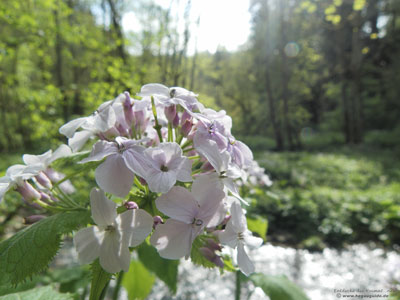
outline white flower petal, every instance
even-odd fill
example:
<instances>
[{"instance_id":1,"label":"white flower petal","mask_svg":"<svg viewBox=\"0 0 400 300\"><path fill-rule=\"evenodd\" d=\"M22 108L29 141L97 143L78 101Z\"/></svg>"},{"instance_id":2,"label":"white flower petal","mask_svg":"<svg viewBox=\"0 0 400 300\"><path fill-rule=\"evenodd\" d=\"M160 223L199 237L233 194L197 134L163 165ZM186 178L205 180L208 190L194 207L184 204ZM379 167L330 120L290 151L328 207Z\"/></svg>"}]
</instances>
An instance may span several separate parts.
<instances>
[{"instance_id":1,"label":"white flower petal","mask_svg":"<svg viewBox=\"0 0 400 300\"><path fill-rule=\"evenodd\" d=\"M250 231L249 233L245 234L244 237L244 242L246 245L247 246L251 248L257 248L261 246L263 242L262 238L257 237L253 236L252 235Z\"/></svg>"},{"instance_id":2,"label":"white flower petal","mask_svg":"<svg viewBox=\"0 0 400 300\"><path fill-rule=\"evenodd\" d=\"M254 273L255 269L254 265L249 258L246 252L245 251L243 243L239 243L237 249L237 261L239 269L247 276L248 276L253 273Z\"/></svg>"},{"instance_id":3,"label":"white flower petal","mask_svg":"<svg viewBox=\"0 0 400 300\"><path fill-rule=\"evenodd\" d=\"M36 155L26 154L23 155L23 160L26 165L43 164L44 166L44 168L48 166L47 161L51 158L52 154L52 150L48 150L48 151L40 155Z\"/></svg>"},{"instance_id":4,"label":"white flower petal","mask_svg":"<svg viewBox=\"0 0 400 300\"><path fill-rule=\"evenodd\" d=\"M243 210L238 202L233 202L231 206L231 218L230 222L232 222L233 230L238 233L241 233L246 232L247 228L247 221L245 215L244 216Z\"/></svg>"},{"instance_id":5,"label":"white flower petal","mask_svg":"<svg viewBox=\"0 0 400 300\"><path fill-rule=\"evenodd\" d=\"M0 202L1 202L4 196L7 192L12 186L9 182L5 183L6 182L0 182Z\"/></svg>"},{"instance_id":6,"label":"white flower petal","mask_svg":"<svg viewBox=\"0 0 400 300\"><path fill-rule=\"evenodd\" d=\"M192 223L194 218L197 214L199 209L197 202L191 193L183 187L175 186L169 192L165 194L160 196L156 201L156 207L163 213L172 218L188 224Z\"/></svg>"},{"instance_id":7,"label":"white flower petal","mask_svg":"<svg viewBox=\"0 0 400 300\"><path fill-rule=\"evenodd\" d=\"M234 196L246 205L249 205L247 201L243 199L240 195L237 187L234 181L230 178L222 178L222 181L224 185L232 194Z\"/></svg>"},{"instance_id":8,"label":"white flower petal","mask_svg":"<svg viewBox=\"0 0 400 300\"><path fill-rule=\"evenodd\" d=\"M123 235L123 239L126 240L129 247L135 247L142 243L147 236L152 232L153 221L153 217L145 211L141 209L135 209L133 210L129 210L119 215L121 222L121 230Z\"/></svg>"},{"instance_id":9,"label":"white flower petal","mask_svg":"<svg viewBox=\"0 0 400 300\"><path fill-rule=\"evenodd\" d=\"M93 134L92 132L87 130L82 130L84 131L75 132L75 133L72 137L68 139L68 144L71 148L73 152L76 152L82 148L86 142Z\"/></svg>"},{"instance_id":10,"label":"white flower petal","mask_svg":"<svg viewBox=\"0 0 400 300\"><path fill-rule=\"evenodd\" d=\"M115 195L119 197L125 197L129 192L133 184L134 175L132 171L128 169L122 156L118 154L107 157L106 161L101 164L96 168L95 173L95 178L97 183L104 191Z\"/></svg>"},{"instance_id":11,"label":"white flower petal","mask_svg":"<svg viewBox=\"0 0 400 300\"><path fill-rule=\"evenodd\" d=\"M60 158L67 157L71 155L72 153L72 151L70 147L64 144L62 144L55 150L50 158L47 162L47 165L51 164L54 161Z\"/></svg>"},{"instance_id":12,"label":"white flower petal","mask_svg":"<svg viewBox=\"0 0 400 300\"><path fill-rule=\"evenodd\" d=\"M147 171L149 167L150 164L148 160L144 154L144 147L137 145L133 146L130 146L129 149L125 150L123 154L122 155L126 165L132 172L138 175L143 178L146 178Z\"/></svg>"},{"instance_id":13,"label":"white flower petal","mask_svg":"<svg viewBox=\"0 0 400 300\"><path fill-rule=\"evenodd\" d=\"M186 158L184 158L183 162L182 160L178 169L178 170L176 178L178 181L185 182L189 182L193 181L191 173L192 173L192 161Z\"/></svg>"},{"instance_id":14,"label":"white flower petal","mask_svg":"<svg viewBox=\"0 0 400 300\"><path fill-rule=\"evenodd\" d=\"M121 244L120 235L116 230L112 232L106 232L104 237L103 242L100 247L99 262L103 269L110 273L114 273L118 272L122 270L127 271L129 270L130 258L129 247L128 249L127 245Z\"/></svg>"},{"instance_id":15,"label":"white flower petal","mask_svg":"<svg viewBox=\"0 0 400 300\"><path fill-rule=\"evenodd\" d=\"M207 174L203 174L196 176L194 181L192 185L191 191L195 198L195 199L199 202L200 206L203 201L205 188L206 189L219 189L223 190L224 186L217 173L213 172L214 173Z\"/></svg>"},{"instance_id":16,"label":"white flower petal","mask_svg":"<svg viewBox=\"0 0 400 300\"><path fill-rule=\"evenodd\" d=\"M92 226L92 227L85 228L78 231L75 235L73 239L74 244L76 249L78 253L78 258L82 264L86 264L91 262L99 256L100 252L100 246L103 240L104 232L100 232L97 227Z\"/></svg>"},{"instance_id":17,"label":"white flower petal","mask_svg":"<svg viewBox=\"0 0 400 300\"><path fill-rule=\"evenodd\" d=\"M80 161L79 163L86 163L92 161L99 161L106 157L117 153L117 148L114 143L105 141L97 141L99 142L95 143L89 156Z\"/></svg>"},{"instance_id":18,"label":"white flower petal","mask_svg":"<svg viewBox=\"0 0 400 300\"><path fill-rule=\"evenodd\" d=\"M72 120L60 127L59 132L69 138L72 138L75 132L79 127L85 123L87 118L85 117L81 117L83 118L79 118Z\"/></svg>"},{"instance_id":19,"label":"white flower petal","mask_svg":"<svg viewBox=\"0 0 400 300\"><path fill-rule=\"evenodd\" d=\"M172 219L168 219L165 224L161 224L157 226L155 230L150 239L151 244L157 249L161 257L169 259L178 259L185 256L190 255L192 243L194 239L192 225L188 224Z\"/></svg>"},{"instance_id":20,"label":"white flower petal","mask_svg":"<svg viewBox=\"0 0 400 300\"><path fill-rule=\"evenodd\" d=\"M231 220L229 220L226 226L224 231L219 232L218 235L219 240L222 244L227 245L232 248L236 248L236 247L238 244L238 232L235 231L232 225L232 224Z\"/></svg>"},{"instance_id":21,"label":"white flower petal","mask_svg":"<svg viewBox=\"0 0 400 300\"><path fill-rule=\"evenodd\" d=\"M147 96L158 95L162 96L169 97L169 88L161 84L153 83L151 84L147 84L143 86L142 87L140 93L136 94L141 97Z\"/></svg>"},{"instance_id":22,"label":"white flower petal","mask_svg":"<svg viewBox=\"0 0 400 300\"><path fill-rule=\"evenodd\" d=\"M152 192L161 193L167 193L173 187L176 182L176 173L175 171L171 171L165 172L151 168L148 172L146 177L145 178L148 184L149 188Z\"/></svg>"},{"instance_id":23,"label":"white flower petal","mask_svg":"<svg viewBox=\"0 0 400 300\"><path fill-rule=\"evenodd\" d=\"M105 195L103 191L96 188L92 188L90 195L91 209L93 219L97 225L106 227L108 225L112 225L114 222L117 216L116 208L116 204L112 201L108 199Z\"/></svg>"}]
</instances>

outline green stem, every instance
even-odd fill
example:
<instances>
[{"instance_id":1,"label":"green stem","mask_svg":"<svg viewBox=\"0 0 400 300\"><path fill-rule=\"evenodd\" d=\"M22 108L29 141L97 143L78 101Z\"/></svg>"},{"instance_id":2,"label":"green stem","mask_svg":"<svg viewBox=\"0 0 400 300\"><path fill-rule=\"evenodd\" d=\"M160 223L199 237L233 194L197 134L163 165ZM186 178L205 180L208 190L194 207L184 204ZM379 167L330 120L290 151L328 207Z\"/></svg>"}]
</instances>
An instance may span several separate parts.
<instances>
[{"instance_id":1,"label":"green stem","mask_svg":"<svg viewBox=\"0 0 400 300\"><path fill-rule=\"evenodd\" d=\"M198 155L194 156L189 156L188 159L193 160L200 159L200 156Z\"/></svg>"},{"instance_id":2,"label":"green stem","mask_svg":"<svg viewBox=\"0 0 400 300\"><path fill-rule=\"evenodd\" d=\"M118 300L118 296L121 286L122 281L124 274L124 273L122 270L118 275L118 276L115 288L114 289L112 299L114 300Z\"/></svg>"},{"instance_id":3,"label":"green stem","mask_svg":"<svg viewBox=\"0 0 400 300\"><path fill-rule=\"evenodd\" d=\"M153 96L151 96L152 111L154 116L155 122L154 130L155 128L157 132L161 143L163 142L161 131L161 127L158 122L157 113L155 104Z\"/></svg>"},{"instance_id":4,"label":"green stem","mask_svg":"<svg viewBox=\"0 0 400 300\"><path fill-rule=\"evenodd\" d=\"M170 122L168 124L168 142L173 142L173 139L172 126Z\"/></svg>"},{"instance_id":5,"label":"green stem","mask_svg":"<svg viewBox=\"0 0 400 300\"><path fill-rule=\"evenodd\" d=\"M184 150L183 149L183 153L184 153L188 152L196 149L192 148L189 148Z\"/></svg>"},{"instance_id":6,"label":"green stem","mask_svg":"<svg viewBox=\"0 0 400 300\"><path fill-rule=\"evenodd\" d=\"M183 149L193 144L193 141L192 140L188 140L180 147Z\"/></svg>"},{"instance_id":7,"label":"green stem","mask_svg":"<svg viewBox=\"0 0 400 300\"><path fill-rule=\"evenodd\" d=\"M241 292L241 278L240 271L236 271L236 283L235 296L235 300L240 300L241 296L240 298Z\"/></svg>"},{"instance_id":8,"label":"green stem","mask_svg":"<svg viewBox=\"0 0 400 300\"><path fill-rule=\"evenodd\" d=\"M179 145L180 145L183 139L183 135L179 135L179 136L176 141ZM180 131L177 130L175 131L178 136L178 132Z\"/></svg>"}]
</instances>

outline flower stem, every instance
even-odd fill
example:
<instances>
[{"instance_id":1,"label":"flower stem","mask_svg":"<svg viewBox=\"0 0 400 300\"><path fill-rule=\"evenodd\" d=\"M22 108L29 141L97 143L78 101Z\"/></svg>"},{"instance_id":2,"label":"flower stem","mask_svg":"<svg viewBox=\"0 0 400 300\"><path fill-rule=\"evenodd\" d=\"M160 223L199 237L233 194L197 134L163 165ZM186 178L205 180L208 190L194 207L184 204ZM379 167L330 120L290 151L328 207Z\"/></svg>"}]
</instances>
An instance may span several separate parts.
<instances>
[{"instance_id":1,"label":"flower stem","mask_svg":"<svg viewBox=\"0 0 400 300\"><path fill-rule=\"evenodd\" d=\"M117 282L116 280L116 285L114 289L112 299L114 300L118 300L118 296L121 286L122 281L124 274L124 273L122 270L118 275Z\"/></svg>"},{"instance_id":2,"label":"flower stem","mask_svg":"<svg viewBox=\"0 0 400 300\"><path fill-rule=\"evenodd\" d=\"M170 122L168 124L168 142L173 142L173 139L172 126Z\"/></svg>"},{"instance_id":3,"label":"flower stem","mask_svg":"<svg viewBox=\"0 0 400 300\"><path fill-rule=\"evenodd\" d=\"M155 124L154 129L156 130L161 144L163 141L161 131L161 127L158 122L157 113L155 104L153 96L151 96L152 111L154 116L155 122Z\"/></svg>"},{"instance_id":4,"label":"flower stem","mask_svg":"<svg viewBox=\"0 0 400 300\"><path fill-rule=\"evenodd\" d=\"M235 296L235 300L240 300L241 296L241 276L240 271L236 271L236 283Z\"/></svg>"}]
</instances>

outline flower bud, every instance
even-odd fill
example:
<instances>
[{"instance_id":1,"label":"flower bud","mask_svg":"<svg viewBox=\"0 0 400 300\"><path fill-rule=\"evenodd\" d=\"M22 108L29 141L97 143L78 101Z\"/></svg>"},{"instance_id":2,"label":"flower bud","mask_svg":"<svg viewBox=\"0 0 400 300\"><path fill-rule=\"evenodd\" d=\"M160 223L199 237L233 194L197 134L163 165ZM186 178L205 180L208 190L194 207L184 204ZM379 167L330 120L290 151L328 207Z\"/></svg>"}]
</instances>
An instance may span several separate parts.
<instances>
[{"instance_id":1,"label":"flower bud","mask_svg":"<svg viewBox=\"0 0 400 300\"><path fill-rule=\"evenodd\" d=\"M28 225L33 224L41 220L42 219L46 218L45 217L44 215L30 215L32 216L25 217L23 223L24 221L24 224Z\"/></svg>"},{"instance_id":2,"label":"flower bud","mask_svg":"<svg viewBox=\"0 0 400 300\"><path fill-rule=\"evenodd\" d=\"M40 184L44 187L50 189L52 188L52 184L50 178L43 172L39 172L39 174L35 176L35 177L39 184Z\"/></svg>"},{"instance_id":3,"label":"flower bud","mask_svg":"<svg viewBox=\"0 0 400 300\"><path fill-rule=\"evenodd\" d=\"M224 266L224 264L220 256L219 256L209 248L207 247L200 247L199 250L205 258L213 263L217 266L221 268L225 267Z\"/></svg>"},{"instance_id":4,"label":"flower bud","mask_svg":"<svg viewBox=\"0 0 400 300\"><path fill-rule=\"evenodd\" d=\"M132 125L135 118L134 113L132 107L131 99L128 91L124 92L125 97L126 97L124 102L123 105L125 120L129 127Z\"/></svg>"},{"instance_id":5,"label":"flower bud","mask_svg":"<svg viewBox=\"0 0 400 300\"><path fill-rule=\"evenodd\" d=\"M215 251L221 251L222 249L221 245L217 244L214 239L209 238L209 239L205 240L207 241L207 246L211 249Z\"/></svg>"},{"instance_id":6,"label":"flower bud","mask_svg":"<svg viewBox=\"0 0 400 300\"><path fill-rule=\"evenodd\" d=\"M41 194L29 183L26 181L25 180L22 184L17 187L17 190L21 195L24 199L25 201L30 202L31 202L36 199L40 199L41 198Z\"/></svg>"},{"instance_id":7,"label":"flower bud","mask_svg":"<svg viewBox=\"0 0 400 300\"><path fill-rule=\"evenodd\" d=\"M138 209L139 207L136 202L132 201L127 201L127 203L126 201L124 205L125 207L125 208L129 210Z\"/></svg>"},{"instance_id":8,"label":"flower bud","mask_svg":"<svg viewBox=\"0 0 400 300\"><path fill-rule=\"evenodd\" d=\"M202 166L202 170L207 171L205 172L212 171L214 170L214 167L209 163L211 162L206 161L208 162L205 162Z\"/></svg>"},{"instance_id":9,"label":"flower bud","mask_svg":"<svg viewBox=\"0 0 400 300\"><path fill-rule=\"evenodd\" d=\"M171 105L164 108L164 112L167 119L170 123L173 123L174 120L176 115L177 115L176 111L176 107L175 105Z\"/></svg>"},{"instance_id":10,"label":"flower bud","mask_svg":"<svg viewBox=\"0 0 400 300\"><path fill-rule=\"evenodd\" d=\"M163 220L160 216L156 215L158 216L154 216L153 220L154 224L153 222L153 228L154 228L158 225L163 223Z\"/></svg>"},{"instance_id":11,"label":"flower bud","mask_svg":"<svg viewBox=\"0 0 400 300\"><path fill-rule=\"evenodd\" d=\"M40 200L42 200L44 202L48 203L52 202L51 199L51 197L47 194L41 191L40 192L40 196L41 194Z\"/></svg>"},{"instance_id":12,"label":"flower bud","mask_svg":"<svg viewBox=\"0 0 400 300\"><path fill-rule=\"evenodd\" d=\"M184 124L182 125L181 130L181 134L186 137L186 135L187 137L192 128L193 124L190 122L192 121L186 120Z\"/></svg>"},{"instance_id":13,"label":"flower bud","mask_svg":"<svg viewBox=\"0 0 400 300\"><path fill-rule=\"evenodd\" d=\"M181 126L182 125L187 121L189 120L190 122L191 116L186 110L182 113L182 114L180 122L181 122Z\"/></svg>"},{"instance_id":14,"label":"flower bud","mask_svg":"<svg viewBox=\"0 0 400 300\"><path fill-rule=\"evenodd\" d=\"M172 123L173 128L177 128L179 125L179 118L178 114L176 114L174 119Z\"/></svg>"},{"instance_id":15,"label":"flower bud","mask_svg":"<svg viewBox=\"0 0 400 300\"><path fill-rule=\"evenodd\" d=\"M231 215L227 215L227 217L226 215L221 223L221 225L226 225L231 218L232 216Z\"/></svg>"}]
</instances>

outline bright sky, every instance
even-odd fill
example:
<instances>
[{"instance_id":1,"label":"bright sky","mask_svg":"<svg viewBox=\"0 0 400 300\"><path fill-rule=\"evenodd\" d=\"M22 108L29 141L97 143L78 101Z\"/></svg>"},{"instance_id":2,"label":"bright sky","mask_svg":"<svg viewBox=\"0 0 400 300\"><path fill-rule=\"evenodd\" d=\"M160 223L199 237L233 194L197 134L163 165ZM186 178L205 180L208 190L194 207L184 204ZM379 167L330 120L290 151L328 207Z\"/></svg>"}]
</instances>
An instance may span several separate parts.
<instances>
[{"instance_id":1,"label":"bright sky","mask_svg":"<svg viewBox=\"0 0 400 300\"><path fill-rule=\"evenodd\" d=\"M198 51L209 51L214 54L218 46L223 46L228 50L233 51L246 42L250 32L250 25L249 0L192 0L192 7L190 13L190 19L192 23L192 36L189 45L189 54L193 54L196 35L197 35L197 43ZM133 11L124 15L122 24L125 32L138 30L138 21ZM177 11L183 21L184 6L186 2L185 0L175 1L180 3L179 7L172 10L172 16L176 16ZM170 6L170 0L155 0L156 3L166 8ZM197 31L195 24L200 15L200 24Z\"/></svg>"}]
</instances>

